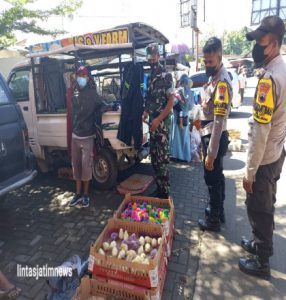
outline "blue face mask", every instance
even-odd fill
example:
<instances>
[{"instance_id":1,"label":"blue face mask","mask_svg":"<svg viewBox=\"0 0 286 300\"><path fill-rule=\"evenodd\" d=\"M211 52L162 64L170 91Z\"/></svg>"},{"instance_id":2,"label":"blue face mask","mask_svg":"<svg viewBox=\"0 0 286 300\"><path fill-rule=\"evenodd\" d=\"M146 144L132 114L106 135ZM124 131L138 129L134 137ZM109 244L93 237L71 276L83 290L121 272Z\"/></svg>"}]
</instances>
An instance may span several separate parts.
<instances>
[{"instance_id":1,"label":"blue face mask","mask_svg":"<svg viewBox=\"0 0 286 300\"><path fill-rule=\"evenodd\" d=\"M83 77L77 77L77 82L80 88L83 89L87 84L87 78Z\"/></svg>"}]
</instances>

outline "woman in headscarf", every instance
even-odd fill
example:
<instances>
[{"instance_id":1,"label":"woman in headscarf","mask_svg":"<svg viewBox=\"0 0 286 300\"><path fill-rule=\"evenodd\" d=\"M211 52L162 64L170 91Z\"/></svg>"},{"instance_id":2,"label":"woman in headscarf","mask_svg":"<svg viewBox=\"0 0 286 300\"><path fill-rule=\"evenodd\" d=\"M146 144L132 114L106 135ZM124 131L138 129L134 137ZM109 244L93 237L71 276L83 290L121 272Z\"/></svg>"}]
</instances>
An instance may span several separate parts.
<instances>
[{"instance_id":1,"label":"woman in headscarf","mask_svg":"<svg viewBox=\"0 0 286 300\"><path fill-rule=\"evenodd\" d=\"M190 112L194 105L194 98L193 94L191 90L192 82L185 73L183 74L179 80L178 97L176 97L176 101L174 108L174 113L173 126L170 150L171 157L177 159L184 161L190 162L191 160L190 134L189 127L189 118Z\"/></svg>"}]
</instances>

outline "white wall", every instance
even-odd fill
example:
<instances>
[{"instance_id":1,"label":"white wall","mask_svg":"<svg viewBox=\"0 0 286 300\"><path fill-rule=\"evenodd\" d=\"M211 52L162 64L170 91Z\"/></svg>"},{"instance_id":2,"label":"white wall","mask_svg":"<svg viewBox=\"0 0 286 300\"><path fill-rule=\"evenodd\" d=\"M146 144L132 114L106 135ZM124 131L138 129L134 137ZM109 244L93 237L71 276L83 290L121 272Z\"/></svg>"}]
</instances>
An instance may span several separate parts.
<instances>
[{"instance_id":1,"label":"white wall","mask_svg":"<svg viewBox=\"0 0 286 300\"><path fill-rule=\"evenodd\" d=\"M6 80L8 76L11 69L18 63L25 60L25 58L23 57L12 57L10 58L0 58L0 71L2 75L3 75Z\"/></svg>"}]
</instances>

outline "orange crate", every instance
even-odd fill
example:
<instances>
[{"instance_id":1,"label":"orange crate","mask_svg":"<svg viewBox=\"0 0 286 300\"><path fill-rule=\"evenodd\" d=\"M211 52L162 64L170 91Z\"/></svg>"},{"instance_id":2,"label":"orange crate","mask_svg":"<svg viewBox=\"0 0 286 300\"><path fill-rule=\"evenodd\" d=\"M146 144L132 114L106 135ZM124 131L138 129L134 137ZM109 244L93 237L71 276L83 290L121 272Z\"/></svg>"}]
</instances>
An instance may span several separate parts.
<instances>
[{"instance_id":1,"label":"orange crate","mask_svg":"<svg viewBox=\"0 0 286 300\"><path fill-rule=\"evenodd\" d=\"M89 260L89 270L96 276L100 276L125 282L149 288L153 288L158 287L159 283L160 272L166 267L166 238L163 233L162 226L132 222L121 221L121 220L110 219L108 223L103 231L94 244L91 244ZM139 236L162 237L162 242L154 259L150 259L149 264L145 264L130 262L113 257L98 254L98 250L102 247L103 242L107 240L112 232L118 232L120 228L126 230L130 233L135 233Z\"/></svg>"},{"instance_id":2,"label":"orange crate","mask_svg":"<svg viewBox=\"0 0 286 300\"><path fill-rule=\"evenodd\" d=\"M131 194L127 194L126 196L117 210L114 215L114 218L117 219L127 222L131 222L133 221L125 220L121 219L121 215L127 206L130 202L144 203L144 202L160 207L169 209L169 220L164 221L162 225L153 224L151 225L159 226L163 226L163 230L166 235L167 241L167 256L170 256L171 252L172 243L174 226L174 205L172 199L173 198L164 199L152 197L140 196L132 196ZM144 224L148 224L149 225L151 223L142 223Z\"/></svg>"}]
</instances>

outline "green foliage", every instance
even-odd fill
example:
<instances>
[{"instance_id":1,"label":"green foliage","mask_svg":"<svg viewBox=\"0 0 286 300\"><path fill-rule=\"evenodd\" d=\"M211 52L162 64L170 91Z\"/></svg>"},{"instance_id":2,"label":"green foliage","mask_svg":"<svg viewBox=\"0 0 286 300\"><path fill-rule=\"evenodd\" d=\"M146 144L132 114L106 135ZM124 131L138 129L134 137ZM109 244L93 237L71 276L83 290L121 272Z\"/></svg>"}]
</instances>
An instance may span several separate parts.
<instances>
[{"instance_id":1,"label":"green foliage","mask_svg":"<svg viewBox=\"0 0 286 300\"><path fill-rule=\"evenodd\" d=\"M72 13L79 8L82 4L82 0L61 0L58 5L53 8L49 10L31 9L26 7L36 2L38 0L4 0L8 2L10 7L0 12L0 47L6 47L15 43L16 41L15 35L15 31L20 31L26 33L33 33L43 35L49 35L56 36L65 33L64 31L55 29L56 30L52 30L46 29L36 23L39 21L47 21L49 17L54 16L64 16Z\"/></svg>"},{"instance_id":2,"label":"green foliage","mask_svg":"<svg viewBox=\"0 0 286 300\"><path fill-rule=\"evenodd\" d=\"M203 48L208 39L212 37L217 36L215 33L215 32L213 29L209 31L204 33L203 34L201 37L199 44L201 48Z\"/></svg>"},{"instance_id":3,"label":"green foliage","mask_svg":"<svg viewBox=\"0 0 286 300\"><path fill-rule=\"evenodd\" d=\"M184 57L186 61L190 62L195 61L195 57L194 56L189 54L185 54Z\"/></svg>"},{"instance_id":4,"label":"green foliage","mask_svg":"<svg viewBox=\"0 0 286 300\"><path fill-rule=\"evenodd\" d=\"M243 27L241 30L237 31L225 31L221 37L216 35L214 31L207 32L203 37L200 42L200 46L203 47L206 42L210 37L215 36L216 36L221 39L223 47L223 53L227 55L241 55L241 56L245 55L251 51L253 44L247 40L245 36L248 31L248 27Z\"/></svg>"},{"instance_id":5,"label":"green foliage","mask_svg":"<svg viewBox=\"0 0 286 300\"><path fill-rule=\"evenodd\" d=\"M252 43L246 40L246 34L248 31L247 27L243 27L241 30L237 31L224 32L222 39L224 54L246 55L246 54L250 52L252 48Z\"/></svg>"}]
</instances>

